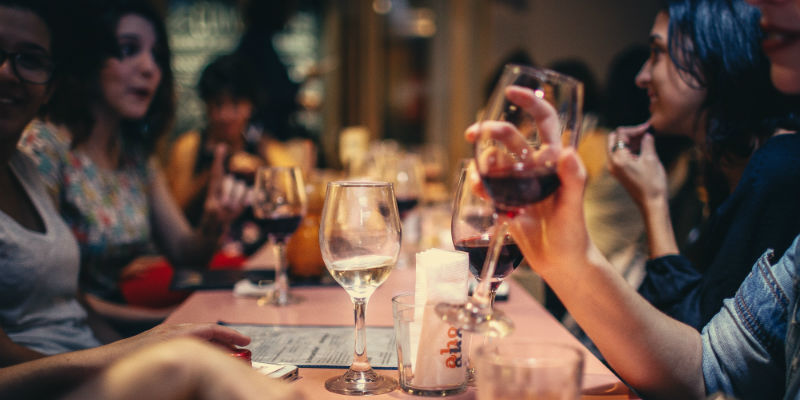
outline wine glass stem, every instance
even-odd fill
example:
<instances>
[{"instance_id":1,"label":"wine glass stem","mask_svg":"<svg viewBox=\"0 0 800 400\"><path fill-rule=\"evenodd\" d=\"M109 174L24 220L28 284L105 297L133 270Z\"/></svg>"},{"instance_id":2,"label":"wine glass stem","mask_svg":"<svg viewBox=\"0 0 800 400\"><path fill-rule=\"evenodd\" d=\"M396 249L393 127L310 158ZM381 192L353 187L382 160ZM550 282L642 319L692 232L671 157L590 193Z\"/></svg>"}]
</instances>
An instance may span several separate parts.
<instances>
[{"instance_id":1,"label":"wine glass stem","mask_svg":"<svg viewBox=\"0 0 800 400\"><path fill-rule=\"evenodd\" d=\"M270 240L273 244L274 254L276 260L275 277L275 287L276 293L281 304L288 302L289 290L287 271L287 264L286 245L285 240L275 240L277 239L271 235Z\"/></svg>"},{"instance_id":2,"label":"wine glass stem","mask_svg":"<svg viewBox=\"0 0 800 400\"><path fill-rule=\"evenodd\" d=\"M368 298L362 298L354 297L352 299L354 306L355 330L354 357L350 370L363 372L371 369L366 352L366 334L365 317Z\"/></svg>"},{"instance_id":3,"label":"wine glass stem","mask_svg":"<svg viewBox=\"0 0 800 400\"><path fill-rule=\"evenodd\" d=\"M508 225L507 220L503 219L495 226L495 232L490 243L489 250L482 269L482 273L472 299L484 306L493 306L495 290L492 290L492 281L501 249L504 243Z\"/></svg>"}]
</instances>

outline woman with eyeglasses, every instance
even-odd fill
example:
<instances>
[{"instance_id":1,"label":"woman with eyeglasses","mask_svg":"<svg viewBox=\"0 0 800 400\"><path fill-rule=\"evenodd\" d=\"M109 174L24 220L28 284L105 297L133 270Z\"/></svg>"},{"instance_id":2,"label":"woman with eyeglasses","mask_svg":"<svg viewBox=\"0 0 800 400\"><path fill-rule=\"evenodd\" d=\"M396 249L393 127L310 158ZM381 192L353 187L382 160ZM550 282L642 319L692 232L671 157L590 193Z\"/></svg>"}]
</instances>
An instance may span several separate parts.
<instances>
[{"instance_id":1,"label":"woman with eyeglasses","mask_svg":"<svg viewBox=\"0 0 800 400\"><path fill-rule=\"evenodd\" d=\"M98 347L102 343L89 324L87 313L77 299L79 264L79 248L73 236L53 205L33 161L16 148L24 129L47 102L63 76L58 68L66 54L64 26L57 23L61 9L53 0L0 0L0 330L0 368L35 359L44 359L36 365L62 372L71 363L75 373L62 376L69 381L115 360L120 356L149 343L157 343L173 337L189 335L230 345L244 345L249 341L246 337L230 329L213 324L162 325L144 334L87 352L72 353L68 356L48 361L46 356ZM8 383L22 376L7 369L0 369L0 398L20 398L3 391ZM12 371L31 371L24 368Z\"/></svg>"},{"instance_id":2,"label":"woman with eyeglasses","mask_svg":"<svg viewBox=\"0 0 800 400\"><path fill-rule=\"evenodd\" d=\"M155 158L156 145L168 129L174 113L173 84L165 26L159 14L145 1L114 0L91 3L87 8L88 24L72 27L76 45L64 66L65 76L45 110L45 119L33 123L22 140L21 147L35 158L49 192L80 245L81 262L80 289L88 306L126 336L152 326L164 319L173 307L152 308L129 305L120 289L120 278L147 274L164 253L173 264L201 268L207 264L229 224L243 209L248 194L244 184L223 175L224 146L217 147L201 221L195 229L189 225L170 193L161 167Z\"/></svg>"}]
</instances>

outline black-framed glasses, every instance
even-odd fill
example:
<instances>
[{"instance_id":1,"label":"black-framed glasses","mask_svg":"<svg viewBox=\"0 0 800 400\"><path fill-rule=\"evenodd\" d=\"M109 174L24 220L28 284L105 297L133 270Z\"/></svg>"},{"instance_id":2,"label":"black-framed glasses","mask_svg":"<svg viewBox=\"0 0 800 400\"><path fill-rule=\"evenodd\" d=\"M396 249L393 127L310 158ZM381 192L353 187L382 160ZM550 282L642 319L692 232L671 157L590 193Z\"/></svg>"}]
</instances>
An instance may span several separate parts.
<instances>
[{"instance_id":1,"label":"black-framed glasses","mask_svg":"<svg viewBox=\"0 0 800 400\"><path fill-rule=\"evenodd\" d=\"M27 52L9 52L0 48L0 67L8 60L10 61L13 73L23 82L35 84L47 84L52 78L55 68L53 61L46 55Z\"/></svg>"}]
</instances>

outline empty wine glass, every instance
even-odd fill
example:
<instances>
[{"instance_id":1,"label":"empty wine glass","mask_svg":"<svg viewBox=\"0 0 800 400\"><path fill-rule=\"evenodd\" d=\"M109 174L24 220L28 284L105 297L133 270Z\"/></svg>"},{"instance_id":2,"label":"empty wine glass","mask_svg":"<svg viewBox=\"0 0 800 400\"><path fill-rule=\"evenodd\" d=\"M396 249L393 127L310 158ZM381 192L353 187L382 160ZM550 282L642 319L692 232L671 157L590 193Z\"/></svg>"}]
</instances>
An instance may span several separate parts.
<instances>
[{"instance_id":1,"label":"empty wine glass","mask_svg":"<svg viewBox=\"0 0 800 400\"><path fill-rule=\"evenodd\" d=\"M376 374L369 364L366 352L365 317L366 307L370 296L388 277L398 258L401 240L401 229L396 200L392 184L387 182L341 181L328 183L319 235L322 257L331 275L349 294L354 305L355 329L354 359L346 374L326 380L325 387L331 392L350 395L375 395L393 391L398 384L393 378Z\"/></svg>"},{"instance_id":2,"label":"empty wine glass","mask_svg":"<svg viewBox=\"0 0 800 400\"><path fill-rule=\"evenodd\" d=\"M437 309L442 318L464 329L493 336L506 336L514 327L509 318L502 318L498 311L492 310L491 279L495 272L500 254L504 248L508 220L523 211L524 207L544 199L561 185L556 172L557 161L562 149L575 146L580 132L583 95L583 84L568 76L544 69L509 64L505 68L483 113L478 126L478 136L475 142L475 164L487 193L492 199L498 218L479 283L472 297L463 305L440 304ZM542 111L543 108L551 108L553 112Z\"/></svg>"},{"instance_id":3,"label":"empty wine glass","mask_svg":"<svg viewBox=\"0 0 800 400\"><path fill-rule=\"evenodd\" d=\"M286 253L286 245L290 237L297 229L306 211L307 202L305 188L300 169L296 167L262 167L257 170L252 208L255 219L262 231L267 233L271 245L275 251L276 264L274 289L259 300L259 304L269 304L281 306L293 303L299 302L300 298L289 293L289 285L287 273L288 263Z\"/></svg>"}]
</instances>

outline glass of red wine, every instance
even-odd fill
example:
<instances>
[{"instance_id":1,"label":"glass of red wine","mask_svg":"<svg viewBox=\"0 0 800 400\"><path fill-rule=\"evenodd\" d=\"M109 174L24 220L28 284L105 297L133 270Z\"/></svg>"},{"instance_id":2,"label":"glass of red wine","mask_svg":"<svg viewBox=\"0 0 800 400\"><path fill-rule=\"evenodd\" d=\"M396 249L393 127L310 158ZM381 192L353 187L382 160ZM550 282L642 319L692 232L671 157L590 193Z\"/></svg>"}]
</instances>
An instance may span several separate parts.
<instances>
[{"instance_id":1,"label":"glass of red wine","mask_svg":"<svg viewBox=\"0 0 800 400\"><path fill-rule=\"evenodd\" d=\"M471 162L461 170L452 212L451 229L452 240L456 249L468 253L470 270L477 280L482 280L482 272L496 228L497 212L492 202L474 192L470 185L468 176L475 171L474 162ZM497 289L505 278L513 272L523 259L522 253L513 239L509 234L505 234L499 252L494 274L490 278L490 299L493 306Z\"/></svg>"},{"instance_id":2,"label":"glass of red wine","mask_svg":"<svg viewBox=\"0 0 800 400\"><path fill-rule=\"evenodd\" d=\"M492 308L492 280L496 270L504 269L502 254L508 251L507 228L509 219L523 212L525 207L547 198L560 184L555 166L562 149L576 146L580 131L583 90L582 83L568 76L545 69L509 64L505 68L480 118L475 146L475 165L486 192L492 201L496 217L478 287L465 305L440 304L437 309L442 318L465 330L498 337L507 335L514 329L511 320Z\"/></svg>"},{"instance_id":3,"label":"glass of red wine","mask_svg":"<svg viewBox=\"0 0 800 400\"><path fill-rule=\"evenodd\" d=\"M299 302L300 298L289 293L289 283L287 269L288 265L286 253L286 245L290 237L297 229L306 211L307 205L305 187L300 169L296 167L262 167L257 170L252 207L254 216L262 231L266 232L270 243L275 252L275 280L274 289L259 300L259 304L269 304L281 306Z\"/></svg>"}]
</instances>

